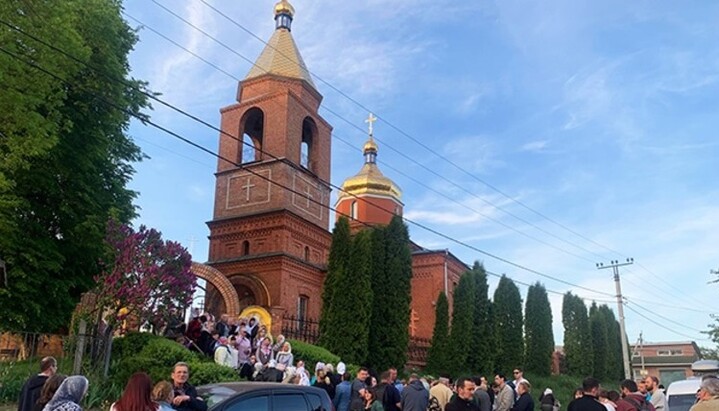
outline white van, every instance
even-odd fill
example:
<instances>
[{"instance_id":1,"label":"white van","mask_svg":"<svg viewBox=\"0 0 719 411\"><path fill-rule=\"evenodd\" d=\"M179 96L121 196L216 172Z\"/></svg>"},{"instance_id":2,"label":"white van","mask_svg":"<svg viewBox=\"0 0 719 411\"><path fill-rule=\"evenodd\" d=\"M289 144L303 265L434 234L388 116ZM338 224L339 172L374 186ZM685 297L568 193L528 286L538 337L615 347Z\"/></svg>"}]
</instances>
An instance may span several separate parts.
<instances>
[{"instance_id":1,"label":"white van","mask_svg":"<svg viewBox=\"0 0 719 411\"><path fill-rule=\"evenodd\" d=\"M666 392L668 411L687 411L693 406L696 401L696 394L700 387L702 376L709 375L717 375L719 372L719 361L713 360L700 360L692 363L692 371L694 375L688 379L684 380L676 381L670 384Z\"/></svg>"}]
</instances>

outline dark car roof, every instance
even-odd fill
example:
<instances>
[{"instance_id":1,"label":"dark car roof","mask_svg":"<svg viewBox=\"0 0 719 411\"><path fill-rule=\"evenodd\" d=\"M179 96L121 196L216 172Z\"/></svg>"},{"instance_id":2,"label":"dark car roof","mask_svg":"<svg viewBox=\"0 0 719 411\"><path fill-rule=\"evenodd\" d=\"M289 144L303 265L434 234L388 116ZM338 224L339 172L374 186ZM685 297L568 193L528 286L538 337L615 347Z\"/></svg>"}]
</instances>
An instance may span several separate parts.
<instances>
[{"instance_id":1,"label":"dark car roof","mask_svg":"<svg viewBox=\"0 0 719 411\"><path fill-rule=\"evenodd\" d=\"M327 396L326 391L321 388L282 383L258 382L228 382L224 383L209 384L197 387L198 395L204 398L211 399L211 408L235 396L254 391L264 390L268 390L288 392L297 392L314 393L319 395L323 398Z\"/></svg>"}]
</instances>

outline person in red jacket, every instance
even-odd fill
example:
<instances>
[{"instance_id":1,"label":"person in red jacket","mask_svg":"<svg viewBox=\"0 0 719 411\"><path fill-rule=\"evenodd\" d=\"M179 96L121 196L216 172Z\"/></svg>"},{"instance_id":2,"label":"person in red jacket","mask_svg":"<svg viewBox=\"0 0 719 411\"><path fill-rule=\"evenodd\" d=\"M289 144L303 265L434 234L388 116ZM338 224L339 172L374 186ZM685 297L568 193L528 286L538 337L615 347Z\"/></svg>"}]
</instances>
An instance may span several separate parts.
<instances>
[{"instance_id":1,"label":"person in red jacket","mask_svg":"<svg viewBox=\"0 0 719 411\"><path fill-rule=\"evenodd\" d=\"M636 382L627 378L626 380L622 381L620 386L621 388L622 399L617 402L616 411L655 411L654 405L647 401L645 395L638 391L638 387Z\"/></svg>"}]
</instances>

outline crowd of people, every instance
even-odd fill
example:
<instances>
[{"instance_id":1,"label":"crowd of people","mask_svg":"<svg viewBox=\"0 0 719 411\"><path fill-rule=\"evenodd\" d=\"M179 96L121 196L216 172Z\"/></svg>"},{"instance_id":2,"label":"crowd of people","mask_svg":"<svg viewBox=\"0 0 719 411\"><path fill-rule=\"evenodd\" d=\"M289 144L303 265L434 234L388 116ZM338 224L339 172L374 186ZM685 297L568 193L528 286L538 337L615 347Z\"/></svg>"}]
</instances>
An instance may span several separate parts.
<instances>
[{"instance_id":1,"label":"crowd of people","mask_svg":"<svg viewBox=\"0 0 719 411\"><path fill-rule=\"evenodd\" d=\"M377 375L362 366L353 377L342 363L338 363L336 373L332 364L317 363L315 373L310 378L301 360L294 364L289 343L271 344L270 335L260 329L254 338L260 340L255 354L248 353L247 367L238 367L238 372L249 380L287 383L317 387L326 391L336 411L534 411L535 403L531 393L532 387L520 367L513 369L513 380L497 373L491 382L484 376L452 380L446 375L437 379L411 374L407 380L399 380L397 369L391 368ZM153 383L147 374L139 372L132 375L119 399L111 405L110 411L207 411L207 405L189 382L190 366L180 361L172 369L170 380ZM567 406L566 411L668 411L666 398L657 378L650 376L637 381L627 379L621 382L618 391L603 390L598 380L590 377L585 379L582 386L575 391L574 398ZM64 376L57 373L57 360L47 356L40 362L40 373L30 378L23 387L17 411L82 411L81 403L88 390L89 382L84 376ZM719 411L719 377L707 376L702 379L696 402L690 411ZM539 397L539 410L544 411L559 411L561 405L550 388L546 388ZM213 354L218 361L226 361L226 356L216 354L225 345L220 338ZM251 358L262 356L267 365L258 361L253 364ZM241 363L232 362L229 366Z\"/></svg>"}]
</instances>

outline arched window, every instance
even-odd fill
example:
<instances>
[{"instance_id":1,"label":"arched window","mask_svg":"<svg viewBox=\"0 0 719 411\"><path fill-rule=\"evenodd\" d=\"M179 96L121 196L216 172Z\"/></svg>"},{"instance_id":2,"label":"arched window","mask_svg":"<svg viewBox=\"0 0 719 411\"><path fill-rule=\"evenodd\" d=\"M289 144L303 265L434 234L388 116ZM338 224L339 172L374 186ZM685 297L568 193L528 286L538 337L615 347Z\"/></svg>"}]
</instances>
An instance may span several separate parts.
<instances>
[{"instance_id":1,"label":"arched window","mask_svg":"<svg viewBox=\"0 0 719 411\"><path fill-rule=\"evenodd\" d=\"M250 254L250 245L249 241L245 240L242 244L242 255L245 256Z\"/></svg>"},{"instance_id":2,"label":"arched window","mask_svg":"<svg viewBox=\"0 0 719 411\"><path fill-rule=\"evenodd\" d=\"M262 160L262 152L264 128L264 113L260 109L255 107L249 110L244 114L242 122L242 143L239 148L240 160L242 164Z\"/></svg>"},{"instance_id":3,"label":"arched window","mask_svg":"<svg viewBox=\"0 0 719 411\"><path fill-rule=\"evenodd\" d=\"M310 248L307 246L305 246L304 251L304 260L306 261L310 261Z\"/></svg>"},{"instance_id":4,"label":"arched window","mask_svg":"<svg viewBox=\"0 0 719 411\"><path fill-rule=\"evenodd\" d=\"M300 147L300 165L311 171L313 167L312 149L314 137L316 134L316 124L310 117L306 117L303 122L302 131L302 137Z\"/></svg>"},{"instance_id":5,"label":"arched window","mask_svg":"<svg viewBox=\"0 0 719 411\"><path fill-rule=\"evenodd\" d=\"M353 219L357 219L358 209L358 205L356 200L354 201L352 201L350 209L350 217Z\"/></svg>"}]
</instances>

